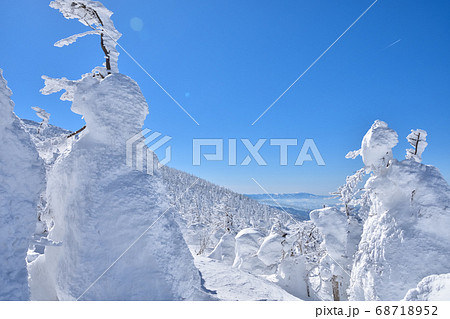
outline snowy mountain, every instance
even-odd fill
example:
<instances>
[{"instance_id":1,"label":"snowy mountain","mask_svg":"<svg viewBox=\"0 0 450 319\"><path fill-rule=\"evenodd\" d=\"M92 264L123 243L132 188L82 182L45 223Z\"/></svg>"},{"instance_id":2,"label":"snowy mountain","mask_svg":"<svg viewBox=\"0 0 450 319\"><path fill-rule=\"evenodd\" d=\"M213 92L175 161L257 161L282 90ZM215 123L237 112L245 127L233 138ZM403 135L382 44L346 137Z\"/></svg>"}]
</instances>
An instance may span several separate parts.
<instances>
[{"instance_id":1,"label":"snowy mountain","mask_svg":"<svg viewBox=\"0 0 450 319\"><path fill-rule=\"evenodd\" d=\"M247 194L246 196L256 200L261 203L272 206L279 209L283 209L300 220L309 220L309 214L312 210L321 208L325 206L333 206L337 204L338 200L330 195L317 195L306 193L287 193L285 194Z\"/></svg>"}]
</instances>

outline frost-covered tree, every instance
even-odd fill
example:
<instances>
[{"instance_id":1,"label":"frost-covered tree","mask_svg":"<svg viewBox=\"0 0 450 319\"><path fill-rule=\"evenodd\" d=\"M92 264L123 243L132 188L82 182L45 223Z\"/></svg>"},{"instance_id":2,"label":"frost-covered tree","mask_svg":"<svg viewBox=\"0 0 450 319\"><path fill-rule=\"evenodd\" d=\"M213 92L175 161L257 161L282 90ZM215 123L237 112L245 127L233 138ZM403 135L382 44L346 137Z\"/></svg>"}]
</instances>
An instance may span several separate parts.
<instances>
[{"instance_id":1,"label":"frost-covered tree","mask_svg":"<svg viewBox=\"0 0 450 319\"><path fill-rule=\"evenodd\" d=\"M71 110L85 119L87 127L71 149L58 159L49 173L47 186L48 208L54 217L54 227L49 231L48 239L54 242L62 242L61 246L50 246L45 248L45 265L58 300L190 300L207 298L201 288L201 280L168 200L161 176L158 172L153 176L134 170L126 165L127 141L141 132L148 110L148 105L137 83L128 77L118 73L114 38L118 38L110 19L111 13L98 2L81 0L75 1L52 1L51 6L60 10L66 18L76 18L100 32L102 43L108 50L106 68L109 74L100 76L85 75L78 81L45 78L44 95L66 90L61 99L72 101ZM63 40L64 44L73 42L79 35ZM186 190L175 195L179 198Z\"/></svg>"},{"instance_id":2,"label":"frost-covered tree","mask_svg":"<svg viewBox=\"0 0 450 319\"><path fill-rule=\"evenodd\" d=\"M81 80L69 80L65 77L61 78L53 78L43 75L42 78L45 82L45 86L41 90L42 94L47 95L61 91L66 91L61 95L60 99L66 101L73 101L76 88L83 79L91 76L103 78L109 74L114 73L119 73L118 64L118 58L119 54L116 48L118 39L121 37L121 33L115 29L113 22L111 19L113 13L103 6L103 4L97 1L85 0L55 0L50 3L50 7L59 10L66 19L76 19L84 25L89 27L91 30L62 39L55 43L55 46L60 47L74 43L78 38L92 34L100 36L100 44L106 59L103 67L95 67L91 73L83 74ZM68 136L71 137L80 133L86 129L87 125Z\"/></svg>"},{"instance_id":3,"label":"frost-covered tree","mask_svg":"<svg viewBox=\"0 0 450 319\"><path fill-rule=\"evenodd\" d=\"M71 300L79 298L86 300L166 300L197 299L201 293L199 276L188 248L170 209L159 173L152 176L133 170L126 165L126 141L140 132L148 111L148 106L136 82L122 74L112 74L105 78L87 77L80 81L75 91L72 107L73 111L84 116L88 128L75 144L70 152L56 163L49 175L47 190L49 206L53 213L55 226L49 233L48 239L62 243L62 247L47 247L45 254L46 263L59 300ZM91 288L90 284L125 251L125 255ZM140 236L140 240L129 250L130 244Z\"/></svg>"},{"instance_id":4,"label":"frost-covered tree","mask_svg":"<svg viewBox=\"0 0 450 319\"><path fill-rule=\"evenodd\" d=\"M356 197L355 199L356 194L359 190L358 186L363 179L366 172L366 168L362 168L352 175L346 178L346 183L340 187L337 192L332 195L338 195L339 199L343 206L346 215L349 218L353 210L352 206L357 204Z\"/></svg>"},{"instance_id":5,"label":"frost-covered tree","mask_svg":"<svg viewBox=\"0 0 450 319\"><path fill-rule=\"evenodd\" d=\"M49 123L50 114L48 113L43 109L39 107L32 107L33 110L36 111L36 115L40 118L42 119L42 121L39 126L38 130L38 134L39 134L47 128Z\"/></svg>"},{"instance_id":6,"label":"frost-covered tree","mask_svg":"<svg viewBox=\"0 0 450 319\"><path fill-rule=\"evenodd\" d=\"M50 7L58 10L63 14L66 19L75 19L84 25L90 28L88 31L70 36L55 43L55 46L60 47L74 43L79 38L88 35L99 35L101 48L105 56L105 73L100 67L95 70L102 76L112 73L118 73L118 58L119 54L116 48L117 42L121 35L115 28L111 18L113 13L106 8L99 1L83 0L55 0L50 3Z\"/></svg>"},{"instance_id":7,"label":"frost-covered tree","mask_svg":"<svg viewBox=\"0 0 450 319\"><path fill-rule=\"evenodd\" d=\"M350 274L352 270L353 256L356 250L361 236L362 226L358 216L353 213L349 215L338 207L328 207L321 209L315 210L310 213L311 220L318 229L323 239L321 243L321 247L325 253L321 257L318 267L320 281L327 284L322 286L322 293L325 298L329 298L336 301L348 299L347 290L350 284Z\"/></svg>"},{"instance_id":8,"label":"frost-covered tree","mask_svg":"<svg viewBox=\"0 0 450 319\"><path fill-rule=\"evenodd\" d=\"M318 300L321 298L322 282L319 271L319 263L325 252L321 246L322 238L316 226L310 222L298 222L287 231L281 233L283 240L281 242L283 249L282 257L277 270L276 277L280 286L290 293L304 300Z\"/></svg>"},{"instance_id":9,"label":"frost-covered tree","mask_svg":"<svg viewBox=\"0 0 450 319\"><path fill-rule=\"evenodd\" d=\"M428 144L426 141L427 133L426 131L419 129L415 130L411 130L411 132L407 137L407 139L410 144L413 148L411 149L407 149L406 152L406 159L412 159L420 164L422 160L422 154L427 146Z\"/></svg>"},{"instance_id":10,"label":"frost-covered tree","mask_svg":"<svg viewBox=\"0 0 450 319\"><path fill-rule=\"evenodd\" d=\"M450 300L450 273L446 273L448 274L431 275L424 278L418 283L417 287L409 290L403 300L408 301L446 301Z\"/></svg>"},{"instance_id":11,"label":"frost-covered tree","mask_svg":"<svg viewBox=\"0 0 450 319\"><path fill-rule=\"evenodd\" d=\"M368 171L378 171L388 166L390 161L393 159L392 148L396 146L398 142L398 136L396 132L388 127L387 123L379 120L376 120L363 138L360 150L349 152L346 156L346 158L355 158L360 155Z\"/></svg>"},{"instance_id":12,"label":"frost-covered tree","mask_svg":"<svg viewBox=\"0 0 450 319\"><path fill-rule=\"evenodd\" d=\"M3 73L0 68L0 198L0 300L26 300L30 299L26 261L27 251L35 229L38 204L41 192L45 186L45 175L44 166L29 135L25 130L22 122L14 113L14 104L10 97L12 93L7 86L7 82L3 77Z\"/></svg>"},{"instance_id":13,"label":"frost-covered tree","mask_svg":"<svg viewBox=\"0 0 450 319\"><path fill-rule=\"evenodd\" d=\"M333 195L337 195L341 203L342 207L326 207L322 209L314 210L310 214L311 219L324 238L320 245L325 253L321 258L318 264L319 275L320 281L327 284L322 287L322 293L325 297L329 296L335 301L348 299L347 290L350 283L350 277L353 261L353 256L357 248L360 238L362 230L362 222L358 212L361 208L361 198L358 194L360 190L360 185L366 173L366 168L362 168L352 175L346 178L346 183L339 188Z\"/></svg>"},{"instance_id":14,"label":"frost-covered tree","mask_svg":"<svg viewBox=\"0 0 450 319\"><path fill-rule=\"evenodd\" d=\"M350 300L401 300L410 289L416 287L420 280L430 275L449 273L450 255L448 228L450 224L450 187L436 168L410 160L398 161L392 158L392 147L397 143L397 134L383 122L376 121L363 140L363 146L359 152L367 168L372 174L365 184L365 201L368 211L363 217L364 224L360 242L353 262L349 292ZM418 142L417 155L420 151L421 137L415 136L418 131L413 131L411 140Z\"/></svg>"}]
</instances>

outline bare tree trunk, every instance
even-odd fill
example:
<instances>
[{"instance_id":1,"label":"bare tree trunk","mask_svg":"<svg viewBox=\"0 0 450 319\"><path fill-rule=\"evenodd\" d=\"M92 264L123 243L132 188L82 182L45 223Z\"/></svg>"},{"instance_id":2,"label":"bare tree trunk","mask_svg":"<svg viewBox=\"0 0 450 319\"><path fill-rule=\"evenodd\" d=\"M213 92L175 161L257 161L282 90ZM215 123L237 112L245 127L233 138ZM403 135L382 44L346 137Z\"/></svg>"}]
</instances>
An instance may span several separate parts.
<instances>
[{"instance_id":1,"label":"bare tree trunk","mask_svg":"<svg viewBox=\"0 0 450 319\"><path fill-rule=\"evenodd\" d=\"M310 292L310 288L308 280L305 280L306 284L306 287L307 297L311 297Z\"/></svg>"},{"instance_id":2,"label":"bare tree trunk","mask_svg":"<svg viewBox=\"0 0 450 319\"><path fill-rule=\"evenodd\" d=\"M101 38L101 47L105 55L106 62L105 64L108 74L111 74L110 54L106 47L105 48L104 41L104 35L102 32L100 36Z\"/></svg>"},{"instance_id":3,"label":"bare tree trunk","mask_svg":"<svg viewBox=\"0 0 450 319\"><path fill-rule=\"evenodd\" d=\"M420 133L418 133L416 142L415 147L415 151L414 155L417 155L418 150L418 146L420 139Z\"/></svg>"},{"instance_id":4,"label":"bare tree trunk","mask_svg":"<svg viewBox=\"0 0 450 319\"><path fill-rule=\"evenodd\" d=\"M339 288L339 282L337 280L337 276L335 275L333 275L331 280L332 286L333 297L334 301L340 301Z\"/></svg>"}]
</instances>

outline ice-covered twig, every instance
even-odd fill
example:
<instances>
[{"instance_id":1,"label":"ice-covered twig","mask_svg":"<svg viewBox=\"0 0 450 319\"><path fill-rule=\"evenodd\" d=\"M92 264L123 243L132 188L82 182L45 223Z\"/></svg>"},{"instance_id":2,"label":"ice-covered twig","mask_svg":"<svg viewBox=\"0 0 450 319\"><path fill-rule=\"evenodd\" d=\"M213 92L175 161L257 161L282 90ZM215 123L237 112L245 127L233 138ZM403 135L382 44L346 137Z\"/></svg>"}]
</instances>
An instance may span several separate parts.
<instances>
[{"instance_id":1,"label":"ice-covered twig","mask_svg":"<svg viewBox=\"0 0 450 319\"><path fill-rule=\"evenodd\" d=\"M42 121L38 129L38 134L39 134L41 130L45 130L48 126L50 115L51 114L47 112L43 109L39 107L32 107L33 110L36 111L36 115L40 118L42 119Z\"/></svg>"},{"instance_id":2,"label":"ice-covered twig","mask_svg":"<svg viewBox=\"0 0 450 319\"><path fill-rule=\"evenodd\" d=\"M45 82L44 87L39 91L44 95L48 95L64 90L66 91L61 95L60 100L73 101L73 98L76 86L77 81L69 80L64 77L59 79L55 78L51 78L47 76L43 75L42 78Z\"/></svg>"},{"instance_id":3,"label":"ice-covered twig","mask_svg":"<svg viewBox=\"0 0 450 319\"><path fill-rule=\"evenodd\" d=\"M50 3L50 7L58 10L63 14L66 19L76 19L82 24L91 28L93 30L74 35L56 42L55 45L59 47L73 43L80 37L92 34L99 34L101 39L100 43L106 59L105 66L108 74L111 73L118 73L118 58L119 54L116 48L117 42L121 35L121 33L116 30L111 19L113 13L103 6L103 4L97 1L85 0L71 1L73 0L55 0Z\"/></svg>"},{"instance_id":4,"label":"ice-covered twig","mask_svg":"<svg viewBox=\"0 0 450 319\"><path fill-rule=\"evenodd\" d=\"M59 47L67 46L71 44L76 42L77 39L83 37L87 35L94 34L100 34L100 31L96 30L90 30L92 31L87 31L83 33L73 35L66 38L60 40L55 43L54 46Z\"/></svg>"},{"instance_id":5,"label":"ice-covered twig","mask_svg":"<svg viewBox=\"0 0 450 319\"><path fill-rule=\"evenodd\" d=\"M411 132L407 137L407 139L410 144L413 148L411 149L407 149L406 152L406 159L412 159L419 163L422 161L422 154L427 146L428 144L426 141L427 133L426 131L419 129L415 130L411 130Z\"/></svg>"}]
</instances>

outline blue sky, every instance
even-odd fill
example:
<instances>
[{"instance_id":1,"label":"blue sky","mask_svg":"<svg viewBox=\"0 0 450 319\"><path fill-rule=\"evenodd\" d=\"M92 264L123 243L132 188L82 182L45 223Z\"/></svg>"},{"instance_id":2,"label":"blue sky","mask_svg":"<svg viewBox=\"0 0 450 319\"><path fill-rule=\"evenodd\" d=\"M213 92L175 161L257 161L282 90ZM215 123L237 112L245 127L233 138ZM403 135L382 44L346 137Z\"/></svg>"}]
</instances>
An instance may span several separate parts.
<instances>
[{"instance_id":1,"label":"blue sky","mask_svg":"<svg viewBox=\"0 0 450 319\"><path fill-rule=\"evenodd\" d=\"M343 157L350 150L359 148L362 137L375 119L382 119L398 132L400 141L395 151L396 158L403 159L407 146L405 138L412 128L422 128L429 132L429 145L423 156L424 163L437 166L449 181L450 177L449 121L450 117L450 1L381 0L268 112L252 127L252 122L334 41L372 2L364 0L332 0L234 1L202 0L194 1L156 0L148 1L138 0L120 1L104 0L103 4L114 12L113 19L117 28L123 35L119 42L184 106L201 125L196 125L133 61L120 50L119 66L121 73L127 74L138 82L149 104L150 113L145 126L172 137L173 158L170 165L244 193L262 193L261 189L251 180L256 179L270 192L299 192L328 193L344 182L345 177L362 166L361 160L347 160ZM0 65L13 93L17 113L20 117L38 120L30 107L40 106L52 114L51 124L74 130L82 126L84 121L70 111L70 103L59 101L59 95L43 96L38 91L44 85L40 75L76 79L104 62L97 37L85 37L69 47L59 48L52 46L58 39L87 30L79 22L66 20L55 10L48 7L48 0L3 1L0 16L1 42ZM322 168L309 161L302 166L293 166L300 147L290 149L289 166L278 166L278 149L267 144L261 150L269 165L260 168L254 162L247 166L227 166L227 162L208 162L196 167L192 166L192 138L248 138L254 143L260 138L313 138L327 164ZM238 148L238 161L242 161L247 154L241 144Z\"/></svg>"}]
</instances>

